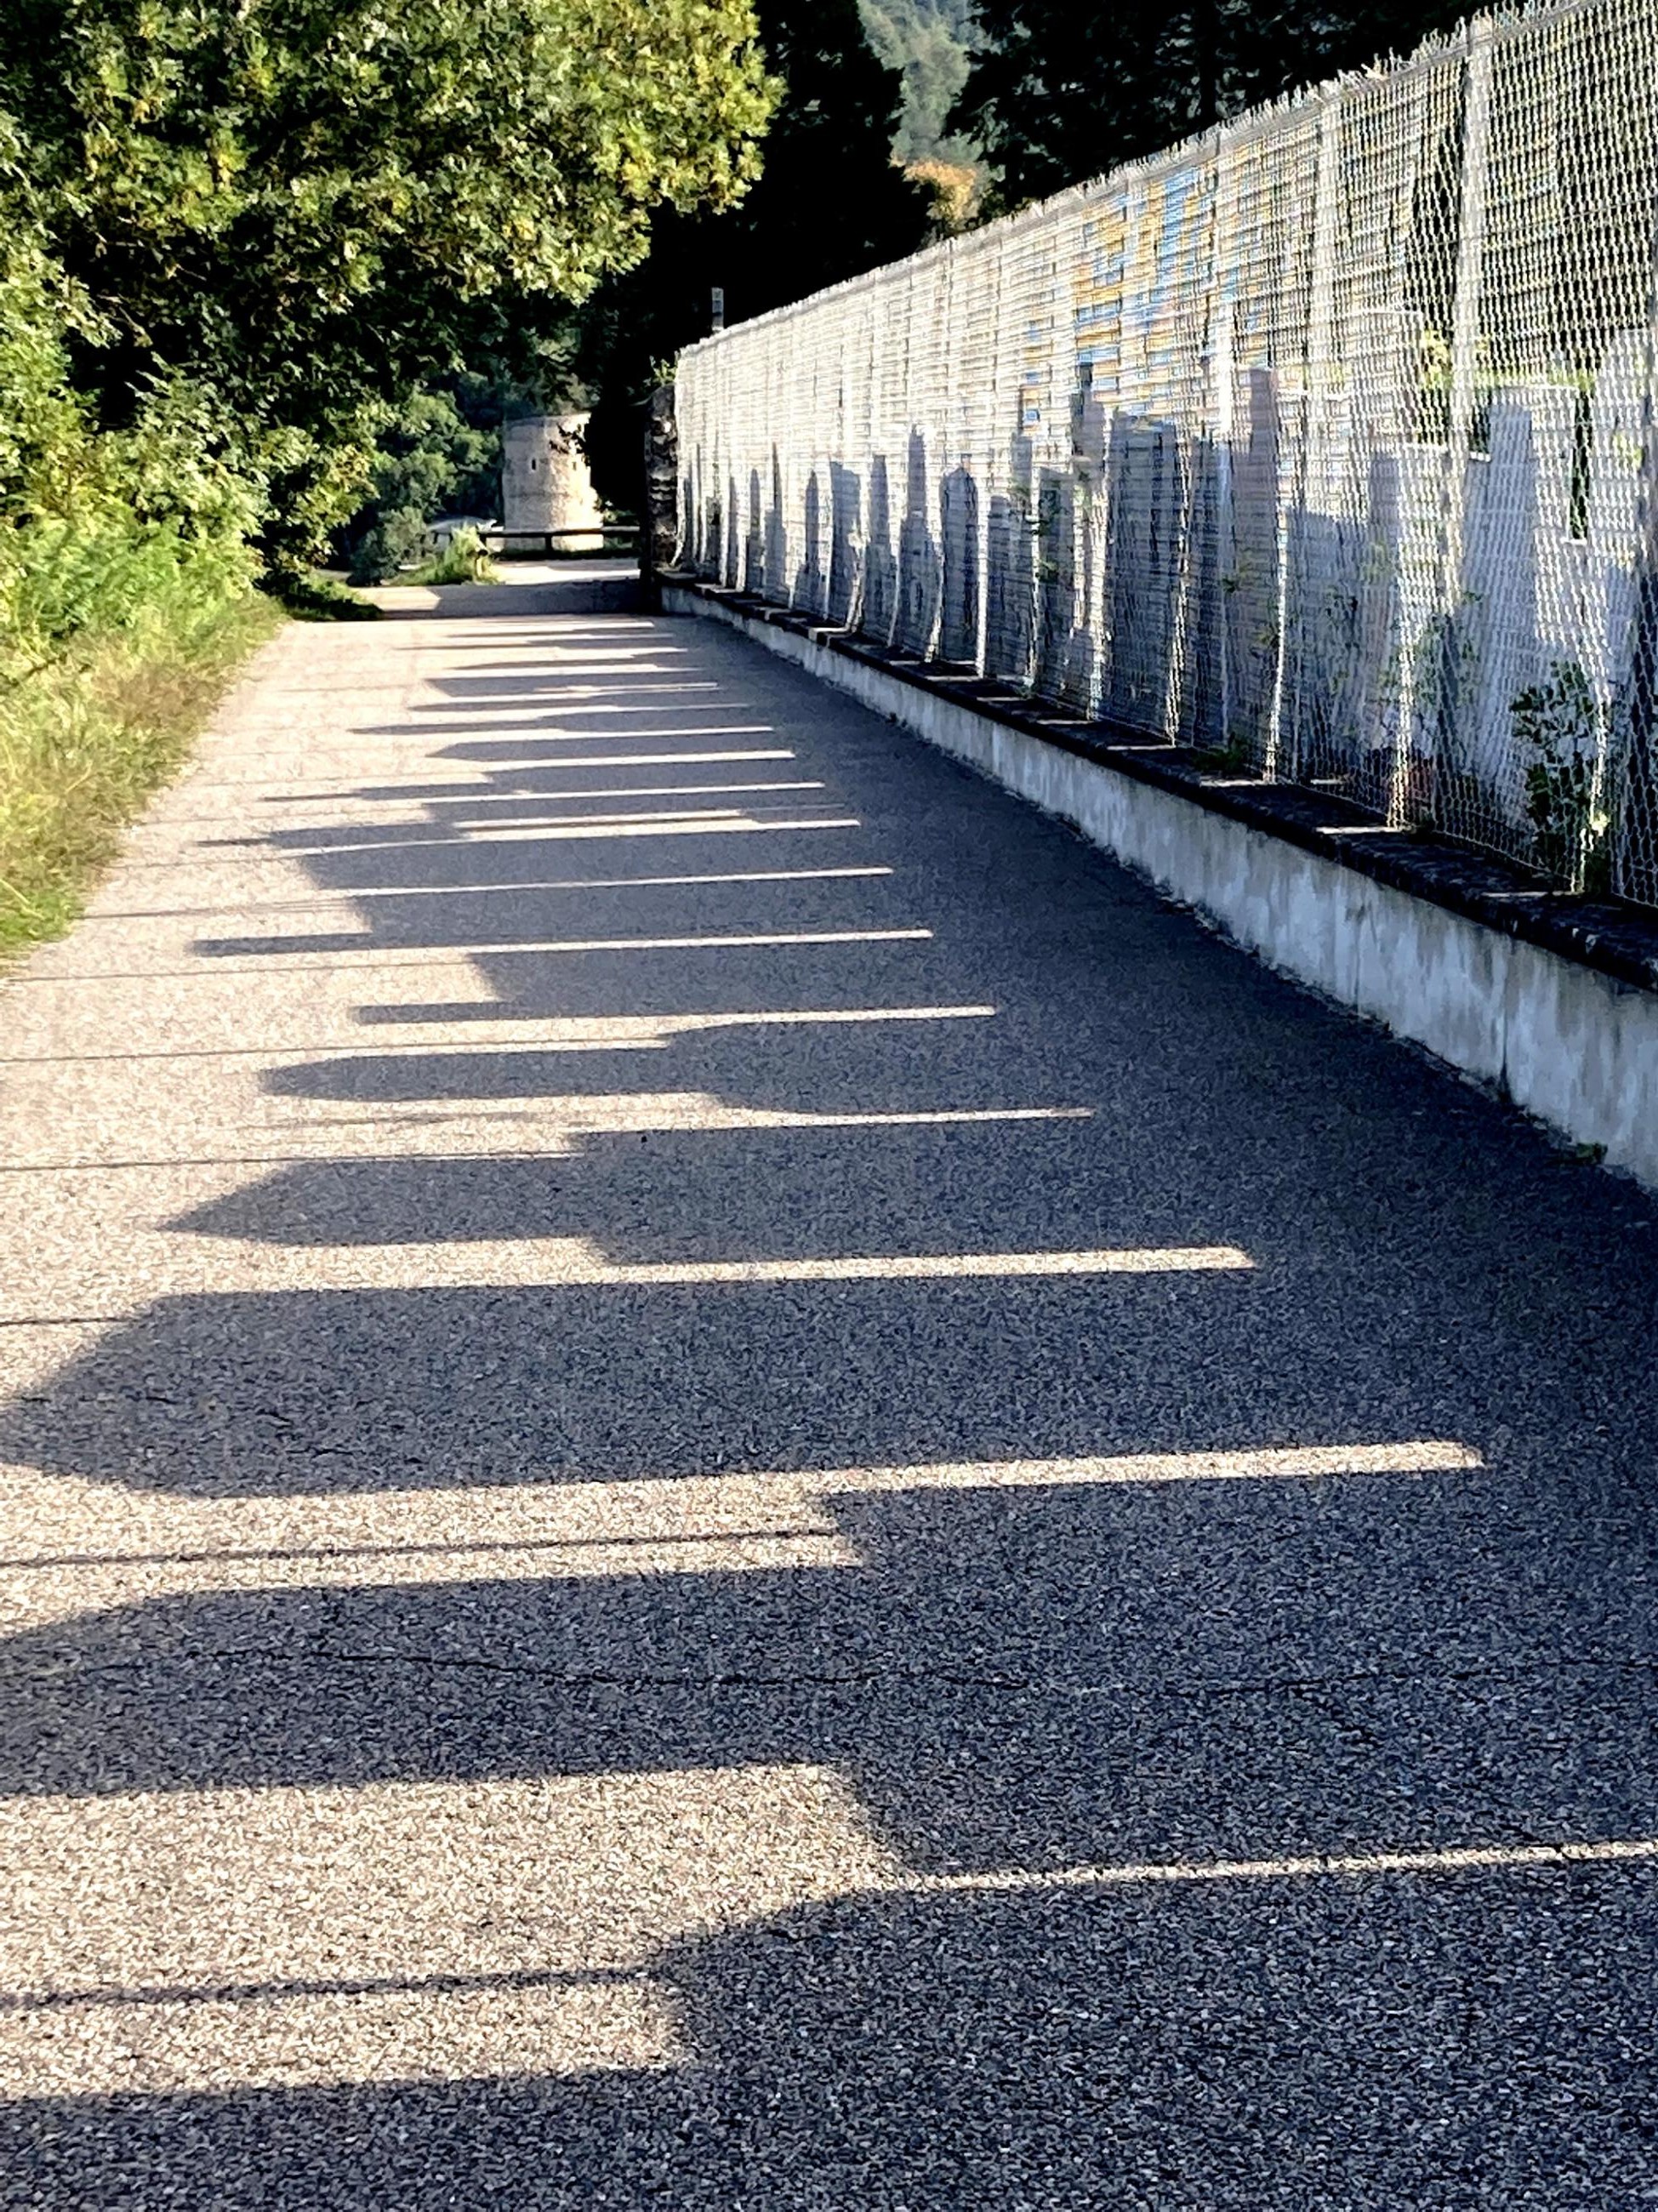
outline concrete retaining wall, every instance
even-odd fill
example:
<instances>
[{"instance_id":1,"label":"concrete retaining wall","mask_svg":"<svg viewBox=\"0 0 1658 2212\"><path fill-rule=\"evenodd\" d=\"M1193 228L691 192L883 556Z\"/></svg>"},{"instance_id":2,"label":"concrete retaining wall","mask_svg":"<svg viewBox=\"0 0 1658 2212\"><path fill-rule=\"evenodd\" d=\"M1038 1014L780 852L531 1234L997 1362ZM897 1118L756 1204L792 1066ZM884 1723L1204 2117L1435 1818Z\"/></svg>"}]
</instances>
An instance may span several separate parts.
<instances>
[{"instance_id":1,"label":"concrete retaining wall","mask_svg":"<svg viewBox=\"0 0 1658 2212\"><path fill-rule=\"evenodd\" d=\"M801 633L672 585L664 585L665 611L723 621L1065 821L1270 963L1491 1085L1575 1143L1604 1147L1606 1160L1658 1190L1658 996L1378 881L1350 867L997 721Z\"/></svg>"}]
</instances>

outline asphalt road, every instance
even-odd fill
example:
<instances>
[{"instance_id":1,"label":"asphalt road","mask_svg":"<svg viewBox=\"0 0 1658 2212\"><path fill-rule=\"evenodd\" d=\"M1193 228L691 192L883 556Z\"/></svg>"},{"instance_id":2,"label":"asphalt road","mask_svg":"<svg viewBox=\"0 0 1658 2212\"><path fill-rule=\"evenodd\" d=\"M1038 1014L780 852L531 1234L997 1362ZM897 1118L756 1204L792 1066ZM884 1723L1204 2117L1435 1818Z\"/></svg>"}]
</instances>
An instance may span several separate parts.
<instances>
[{"instance_id":1,"label":"asphalt road","mask_svg":"<svg viewBox=\"0 0 1658 2212\"><path fill-rule=\"evenodd\" d=\"M1269 975L1053 823L726 632L629 613L623 587L593 578L392 600L401 619L284 633L73 933L0 992L0 2203L36 2212L670 2206L690 2212L1613 2212L1658 2203L1654 1359L1658 1212L1427 1060Z\"/></svg>"}]
</instances>

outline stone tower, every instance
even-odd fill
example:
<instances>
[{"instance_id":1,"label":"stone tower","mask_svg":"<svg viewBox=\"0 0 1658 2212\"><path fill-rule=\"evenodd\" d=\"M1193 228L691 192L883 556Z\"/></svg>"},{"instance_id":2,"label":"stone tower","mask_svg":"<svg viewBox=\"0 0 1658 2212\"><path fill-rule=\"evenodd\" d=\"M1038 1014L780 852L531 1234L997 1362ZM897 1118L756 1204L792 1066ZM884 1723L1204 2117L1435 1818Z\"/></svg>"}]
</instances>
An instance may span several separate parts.
<instances>
[{"instance_id":1,"label":"stone tower","mask_svg":"<svg viewBox=\"0 0 1658 2212\"><path fill-rule=\"evenodd\" d=\"M564 538L561 550L599 552L604 542L597 533L603 519L580 440L589 417L584 413L531 416L503 424L502 525L504 532L592 531L595 535Z\"/></svg>"}]
</instances>

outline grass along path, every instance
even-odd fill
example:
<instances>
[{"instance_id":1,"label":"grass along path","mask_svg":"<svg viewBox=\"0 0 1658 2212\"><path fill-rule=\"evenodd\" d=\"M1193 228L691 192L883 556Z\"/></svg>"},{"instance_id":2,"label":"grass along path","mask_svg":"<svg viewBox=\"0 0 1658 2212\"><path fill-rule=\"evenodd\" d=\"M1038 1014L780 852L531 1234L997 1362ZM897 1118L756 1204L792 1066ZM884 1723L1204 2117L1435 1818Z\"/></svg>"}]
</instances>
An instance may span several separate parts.
<instances>
[{"instance_id":1,"label":"grass along path","mask_svg":"<svg viewBox=\"0 0 1658 2212\"><path fill-rule=\"evenodd\" d=\"M33 943L61 934L76 918L98 874L113 859L121 834L158 787L177 772L226 689L256 647L281 627L284 613L270 598L251 592L204 608L196 605L94 640L80 640L46 665L0 672L0 967Z\"/></svg>"}]
</instances>

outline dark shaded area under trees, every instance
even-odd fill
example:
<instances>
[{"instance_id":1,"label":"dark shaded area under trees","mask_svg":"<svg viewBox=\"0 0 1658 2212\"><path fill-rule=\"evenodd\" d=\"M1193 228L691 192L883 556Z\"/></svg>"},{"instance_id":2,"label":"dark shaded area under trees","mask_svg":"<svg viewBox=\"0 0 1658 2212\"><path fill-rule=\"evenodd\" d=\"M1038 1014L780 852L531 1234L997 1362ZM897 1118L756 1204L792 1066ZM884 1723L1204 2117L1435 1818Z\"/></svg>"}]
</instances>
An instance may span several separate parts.
<instances>
[{"instance_id":1,"label":"dark shaded area under trees","mask_svg":"<svg viewBox=\"0 0 1658 2212\"><path fill-rule=\"evenodd\" d=\"M1376 4L1257 6L1246 0L1197 0L1187 8L1104 8L1085 0L974 0L978 40L965 87L947 122L981 146L994 177L987 212L1004 212L1149 154L1255 105L1415 44L1469 12L1455 0L1382 0Z\"/></svg>"},{"instance_id":2,"label":"dark shaded area under trees","mask_svg":"<svg viewBox=\"0 0 1658 2212\"><path fill-rule=\"evenodd\" d=\"M935 202L932 190L894 165L891 149L904 95L901 75L878 60L867 40L855 0L760 0L760 36L769 68L783 81L780 100L765 142L761 178L738 205L723 213L661 211L653 224L651 252L641 265L606 281L584 311L574 371L595 396L587 448L600 495L615 506L631 511L639 506L644 403L683 346L709 331L711 288L722 287L727 322L741 321L914 251L928 238Z\"/></svg>"}]
</instances>

